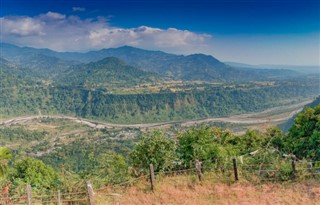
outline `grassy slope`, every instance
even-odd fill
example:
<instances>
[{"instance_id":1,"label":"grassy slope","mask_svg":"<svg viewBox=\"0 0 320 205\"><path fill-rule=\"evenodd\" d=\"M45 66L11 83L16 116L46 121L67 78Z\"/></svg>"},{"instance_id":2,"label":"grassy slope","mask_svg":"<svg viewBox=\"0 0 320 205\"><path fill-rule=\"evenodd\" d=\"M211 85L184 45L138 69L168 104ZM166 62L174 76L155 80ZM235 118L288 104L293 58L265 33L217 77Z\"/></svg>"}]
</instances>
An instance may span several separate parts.
<instances>
[{"instance_id":1,"label":"grassy slope","mask_svg":"<svg viewBox=\"0 0 320 205\"><path fill-rule=\"evenodd\" d=\"M234 204L249 205L261 204L262 205L287 204L294 205L302 204L307 205L316 205L320 200L320 181L315 181L293 182L285 184L275 183L267 183L255 185L243 182L234 183L229 185L221 182L216 182L211 179L205 180L200 184L195 178L191 176L176 176L172 177L166 177L157 181L157 190L153 194L149 189L149 184L146 182L141 182L131 187L119 189L112 188L96 193L97 204L105 205L110 204L117 204L118 201L121 205L150 205L165 204L176 205L180 204L189 205L206 205L211 204L220 205L230 205ZM111 193L121 193L123 197L107 197L106 194Z\"/></svg>"}]
</instances>

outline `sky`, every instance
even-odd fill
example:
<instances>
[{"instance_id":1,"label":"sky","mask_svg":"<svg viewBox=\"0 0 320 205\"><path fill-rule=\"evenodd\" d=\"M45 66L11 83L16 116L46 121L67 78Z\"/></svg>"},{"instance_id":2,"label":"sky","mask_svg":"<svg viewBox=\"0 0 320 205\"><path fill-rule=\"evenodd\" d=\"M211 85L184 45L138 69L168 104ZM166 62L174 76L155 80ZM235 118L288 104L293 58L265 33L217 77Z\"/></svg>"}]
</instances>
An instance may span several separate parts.
<instances>
[{"instance_id":1,"label":"sky","mask_svg":"<svg viewBox=\"0 0 320 205\"><path fill-rule=\"evenodd\" d=\"M182 54L203 53L212 55L222 61L229 61L252 64L319 65L320 65L320 0L172 0L168 1L152 0L16 0L1 0L0 20L1 26L1 41L22 46L29 46L39 48L48 48L58 51L77 51L82 52L126 45L153 50L159 50L171 53Z\"/></svg>"}]
</instances>

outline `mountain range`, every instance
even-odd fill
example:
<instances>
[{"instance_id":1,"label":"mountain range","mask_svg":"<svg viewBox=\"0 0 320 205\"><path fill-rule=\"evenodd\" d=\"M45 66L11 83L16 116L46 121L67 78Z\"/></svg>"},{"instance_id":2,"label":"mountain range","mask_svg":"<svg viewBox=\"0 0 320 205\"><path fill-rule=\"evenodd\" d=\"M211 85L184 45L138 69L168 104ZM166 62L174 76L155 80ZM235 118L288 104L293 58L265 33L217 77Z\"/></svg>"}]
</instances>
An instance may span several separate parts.
<instances>
[{"instance_id":1,"label":"mountain range","mask_svg":"<svg viewBox=\"0 0 320 205\"><path fill-rule=\"evenodd\" d=\"M296 71L285 69L259 69L231 66L220 61L212 56L203 54L181 55L170 54L160 51L151 51L127 46L105 49L83 53L75 52L58 52L48 49L40 49L28 47L21 47L3 42L0 46L2 50L2 57L11 63L29 70L31 75L48 79L53 79L57 81L61 80L80 78L78 83L95 79L100 79L97 81L109 81L111 77L113 81L120 81L132 79L126 82L134 84L142 80L147 82L162 79L196 81L194 80L207 81L222 81L227 82L278 79L292 77L296 77L303 74ZM91 69L96 73L83 76L83 73ZM124 76L126 72L133 74L130 78ZM117 74L110 77L110 73ZM98 73L96 67L100 68ZM81 73L76 74L77 70ZM103 65L108 65L106 66L102 69ZM65 76L70 74L69 78Z\"/></svg>"}]
</instances>

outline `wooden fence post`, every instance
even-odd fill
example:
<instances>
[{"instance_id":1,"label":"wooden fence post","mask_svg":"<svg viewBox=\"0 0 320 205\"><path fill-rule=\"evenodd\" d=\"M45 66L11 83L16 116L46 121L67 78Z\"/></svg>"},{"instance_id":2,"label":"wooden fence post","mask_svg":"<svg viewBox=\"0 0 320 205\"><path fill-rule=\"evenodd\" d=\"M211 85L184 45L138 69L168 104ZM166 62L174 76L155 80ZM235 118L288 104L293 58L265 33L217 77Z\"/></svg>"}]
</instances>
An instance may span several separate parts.
<instances>
[{"instance_id":1,"label":"wooden fence post","mask_svg":"<svg viewBox=\"0 0 320 205\"><path fill-rule=\"evenodd\" d=\"M312 171L313 167L313 166L312 162L309 162L307 166L308 166L308 170L311 174L313 170Z\"/></svg>"},{"instance_id":2,"label":"wooden fence post","mask_svg":"<svg viewBox=\"0 0 320 205\"><path fill-rule=\"evenodd\" d=\"M30 205L31 205L32 201L32 189L30 185L27 185L26 189L27 193L27 204Z\"/></svg>"},{"instance_id":3,"label":"wooden fence post","mask_svg":"<svg viewBox=\"0 0 320 205\"><path fill-rule=\"evenodd\" d=\"M87 187L89 199L90 205L95 205L94 194L93 188L91 182L89 181L87 181Z\"/></svg>"},{"instance_id":4,"label":"wooden fence post","mask_svg":"<svg viewBox=\"0 0 320 205\"><path fill-rule=\"evenodd\" d=\"M57 200L57 204L60 205L61 205L61 194L59 189L58 191Z\"/></svg>"},{"instance_id":5,"label":"wooden fence post","mask_svg":"<svg viewBox=\"0 0 320 205\"><path fill-rule=\"evenodd\" d=\"M202 181L203 174L202 173L202 166L201 168L202 164L201 166L202 163L198 160L196 160L196 166L197 174L200 182L201 181Z\"/></svg>"},{"instance_id":6,"label":"wooden fence post","mask_svg":"<svg viewBox=\"0 0 320 205\"><path fill-rule=\"evenodd\" d=\"M295 157L292 157L292 178L295 179L296 177L296 170L295 161Z\"/></svg>"},{"instance_id":7,"label":"wooden fence post","mask_svg":"<svg viewBox=\"0 0 320 205\"><path fill-rule=\"evenodd\" d=\"M155 180L154 169L153 164L150 164L149 170L150 172L150 177L151 189L154 193L155 189Z\"/></svg>"},{"instance_id":8,"label":"wooden fence post","mask_svg":"<svg viewBox=\"0 0 320 205\"><path fill-rule=\"evenodd\" d=\"M235 180L238 181L239 180L238 176L238 172L236 158L233 158L233 162L234 174Z\"/></svg>"},{"instance_id":9,"label":"wooden fence post","mask_svg":"<svg viewBox=\"0 0 320 205\"><path fill-rule=\"evenodd\" d=\"M64 165L63 163L60 168L62 177L64 179L65 174Z\"/></svg>"}]
</instances>

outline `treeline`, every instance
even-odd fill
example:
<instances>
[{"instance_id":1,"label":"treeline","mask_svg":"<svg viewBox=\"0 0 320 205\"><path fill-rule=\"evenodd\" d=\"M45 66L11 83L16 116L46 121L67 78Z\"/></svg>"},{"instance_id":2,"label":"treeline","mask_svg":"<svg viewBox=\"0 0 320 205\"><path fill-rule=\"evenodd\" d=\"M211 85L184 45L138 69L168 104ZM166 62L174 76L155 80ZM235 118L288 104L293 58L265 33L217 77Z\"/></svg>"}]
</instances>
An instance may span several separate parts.
<instances>
[{"instance_id":1,"label":"treeline","mask_svg":"<svg viewBox=\"0 0 320 205\"><path fill-rule=\"evenodd\" d=\"M295 82L278 82L274 85L270 86L259 86L241 89L237 88L220 87L208 88L202 91L196 90L185 92L174 92L146 94L115 95L106 93L102 90L89 90L76 87L43 87L39 86L4 89L1 93L0 109L1 114L5 116L35 114L59 114L74 115L80 117L98 119L118 123L154 122L212 117L259 111L282 104L282 100L310 97L319 94L319 82L315 79L309 79Z\"/></svg>"}]
</instances>

